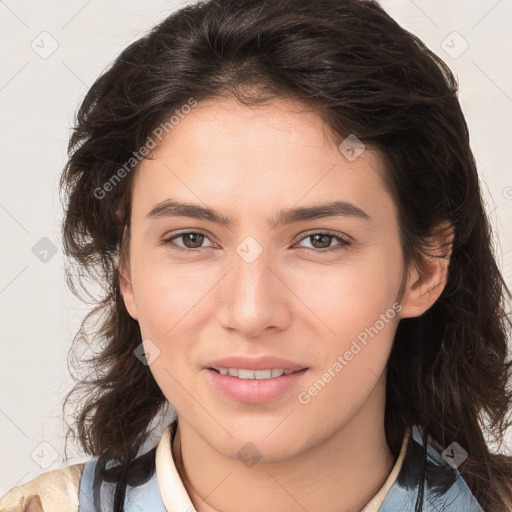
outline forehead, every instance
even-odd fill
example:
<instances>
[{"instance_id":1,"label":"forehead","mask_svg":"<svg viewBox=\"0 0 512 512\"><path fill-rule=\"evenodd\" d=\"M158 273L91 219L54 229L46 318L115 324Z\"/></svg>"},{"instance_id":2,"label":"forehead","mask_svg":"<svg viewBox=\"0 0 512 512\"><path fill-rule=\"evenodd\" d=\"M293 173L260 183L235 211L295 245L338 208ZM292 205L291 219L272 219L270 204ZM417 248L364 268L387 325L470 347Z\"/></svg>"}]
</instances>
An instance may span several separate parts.
<instances>
[{"instance_id":1,"label":"forehead","mask_svg":"<svg viewBox=\"0 0 512 512\"><path fill-rule=\"evenodd\" d=\"M304 204L342 199L346 196L359 205L373 203L375 207L391 200L385 189L385 171L380 153L368 147L356 158L349 158L340 149L332 133L319 116L305 105L289 100L275 100L268 104L250 108L234 98L224 99L212 99L199 103L184 114L152 152L152 160L142 160L135 177L133 200L133 207L146 216L153 205L170 197L177 197L189 201L229 205L230 210L241 208L252 208L253 212L263 213L262 206L269 205L267 219L272 216L271 206L276 204L284 208L300 202Z\"/></svg>"},{"instance_id":2,"label":"forehead","mask_svg":"<svg viewBox=\"0 0 512 512\"><path fill-rule=\"evenodd\" d=\"M175 125L167 127L165 136L153 153L156 158L163 158L170 153L179 154L181 148L188 153L189 160L209 154L217 156L220 151L225 152L225 159L230 156L261 160L267 157L275 161L284 158L292 158L296 153L309 154L314 157L322 156L322 160L338 161L340 155L335 135L312 107L295 100L284 98L277 98L267 103L248 107L232 97L226 98L211 98L200 102L179 117L174 116Z\"/></svg>"}]
</instances>

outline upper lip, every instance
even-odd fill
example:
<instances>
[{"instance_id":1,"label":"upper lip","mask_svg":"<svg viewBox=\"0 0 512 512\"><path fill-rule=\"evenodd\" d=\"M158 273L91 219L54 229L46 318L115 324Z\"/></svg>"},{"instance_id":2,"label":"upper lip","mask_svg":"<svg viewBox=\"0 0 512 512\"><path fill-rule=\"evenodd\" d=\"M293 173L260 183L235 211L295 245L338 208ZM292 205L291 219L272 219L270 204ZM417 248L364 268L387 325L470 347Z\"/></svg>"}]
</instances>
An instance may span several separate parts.
<instances>
[{"instance_id":1,"label":"upper lip","mask_svg":"<svg viewBox=\"0 0 512 512\"><path fill-rule=\"evenodd\" d=\"M307 368L305 365L298 364L288 360L281 358L268 355L256 357L238 356L231 356L209 362L205 367L214 369L225 368L251 369L254 370L278 369L298 371Z\"/></svg>"}]
</instances>

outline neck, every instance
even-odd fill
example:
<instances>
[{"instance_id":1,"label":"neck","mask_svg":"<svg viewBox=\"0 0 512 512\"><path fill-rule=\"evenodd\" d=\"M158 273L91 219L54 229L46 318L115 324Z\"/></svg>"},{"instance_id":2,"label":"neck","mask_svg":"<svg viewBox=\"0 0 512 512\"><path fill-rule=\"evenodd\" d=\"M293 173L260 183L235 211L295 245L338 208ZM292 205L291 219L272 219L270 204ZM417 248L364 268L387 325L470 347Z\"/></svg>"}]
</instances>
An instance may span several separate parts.
<instances>
[{"instance_id":1,"label":"neck","mask_svg":"<svg viewBox=\"0 0 512 512\"><path fill-rule=\"evenodd\" d=\"M275 462L259 462L250 468L244 467L239 461L220 454L192 431L187 423L184 429L179 422L173 445L174 458L178 472L195 507L198 512L254 512L262 510L273 512L283 511L298 512L321 510L325 512L359 512L378 491L391 471L394 459L386 443L384 427L384 412L382 394L386 391L377 387L372 395L358 413L330 436L312 448L286 460Z\"/></svg>"}]
</instances>

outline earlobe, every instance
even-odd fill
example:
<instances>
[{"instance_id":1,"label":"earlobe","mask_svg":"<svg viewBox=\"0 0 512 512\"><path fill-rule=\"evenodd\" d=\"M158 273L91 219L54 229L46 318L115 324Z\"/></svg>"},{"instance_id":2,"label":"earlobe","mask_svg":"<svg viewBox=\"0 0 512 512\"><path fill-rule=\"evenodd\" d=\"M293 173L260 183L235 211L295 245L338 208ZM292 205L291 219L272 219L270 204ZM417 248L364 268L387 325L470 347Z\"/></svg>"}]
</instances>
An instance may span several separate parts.
<instances>
[{"instance_id":1,"label":"earlobe","mask_svg":"<svg viewBox=\"0 0 512 512\"><path fill-rule=\"evenodd\" d=\"M443 291L448 280L449 267L453 244L454 232L453 227L448 222L443 222L437 227L436 234L429 238L429 256L425 255L421 269L414 267L410 270L406 283L401 303L400 318L405 318L421 316L426 311L435 303Z\"/></svg>"}]
</instances>

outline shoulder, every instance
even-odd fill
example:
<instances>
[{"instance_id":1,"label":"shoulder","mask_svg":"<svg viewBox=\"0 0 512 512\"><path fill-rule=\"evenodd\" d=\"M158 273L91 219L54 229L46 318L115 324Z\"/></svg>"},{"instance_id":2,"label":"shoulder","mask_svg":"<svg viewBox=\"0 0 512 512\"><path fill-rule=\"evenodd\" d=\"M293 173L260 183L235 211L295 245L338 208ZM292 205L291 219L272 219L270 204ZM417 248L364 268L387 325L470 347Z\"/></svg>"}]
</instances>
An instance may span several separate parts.
<instances>
[{"instance_id":1,"label":"shoulder","mask_svg":"<svg viewBox=\"0 0 512 512\"><path fill-rule=\"evenodd\" d=\"M14 487L0 499L0 512L42 512L46 511L57 512L77 512L79 503L78 496L80 481L85 463L67 466L61 469L46 472L24 484Z\"/></svg>"}]
</instances>

